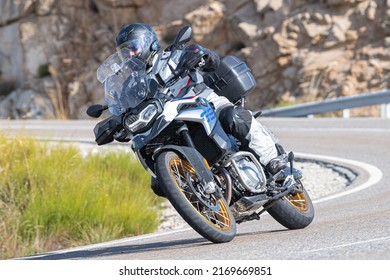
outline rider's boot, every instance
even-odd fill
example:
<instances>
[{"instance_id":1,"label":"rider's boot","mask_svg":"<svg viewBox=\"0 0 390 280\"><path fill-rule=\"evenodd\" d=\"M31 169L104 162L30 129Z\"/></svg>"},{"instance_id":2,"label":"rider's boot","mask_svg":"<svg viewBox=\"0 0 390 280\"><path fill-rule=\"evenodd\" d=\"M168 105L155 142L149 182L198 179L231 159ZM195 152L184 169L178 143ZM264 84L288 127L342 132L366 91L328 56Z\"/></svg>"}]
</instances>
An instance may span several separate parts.
<instances>
[{"instance_id":1,"label":"rider's boot","mask_svg":"<svg viewBox=\"0 0 390 280\"><path fill-rule=\"evenodd\" d=\"M275 158L271 159L267 165L266 164L266 169L273 175L279 172L284 169L287 165L287 161L286 154L282 154Z\"/></svg>"}]
</instances>

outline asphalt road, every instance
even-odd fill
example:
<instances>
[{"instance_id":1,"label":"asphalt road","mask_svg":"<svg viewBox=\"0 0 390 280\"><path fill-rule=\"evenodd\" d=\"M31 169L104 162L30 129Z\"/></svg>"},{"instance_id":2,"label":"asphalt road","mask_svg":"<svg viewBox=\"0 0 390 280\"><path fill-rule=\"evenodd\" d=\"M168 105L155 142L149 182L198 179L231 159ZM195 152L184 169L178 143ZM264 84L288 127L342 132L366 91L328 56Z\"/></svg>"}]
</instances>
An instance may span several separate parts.
<instances>
[{"instance_id":1,"label":"asphalt road","mask_svg":"<svg viewBox=\"0 0 390 280\"><path fill-rule=\"evenodd\" d=\"M249 222L238 225L238 234L232 242L221 244L213 244L203 238L191 229L185 229L157 235L147 235L41 255L32 258L39 259L125 259L159 260L180 259L184 260L229 259L303 260L308 259L375 259L390 259L390 120L376 119L273 119L261 118L261 122L267 124L276 134L287 151L319 155L347 160L342 163L355 170L359 175L344 195L336 195L329 198L315 201L316 216L312 224L307 228L300 230L287 230L268 215L264 215L260 221ZM0 121L0 129L13 133L25 133L41 137L77 138L83 141L93 141L92 131L95 121L61 122L16 122Z\"/></svg>"}]
</instances>

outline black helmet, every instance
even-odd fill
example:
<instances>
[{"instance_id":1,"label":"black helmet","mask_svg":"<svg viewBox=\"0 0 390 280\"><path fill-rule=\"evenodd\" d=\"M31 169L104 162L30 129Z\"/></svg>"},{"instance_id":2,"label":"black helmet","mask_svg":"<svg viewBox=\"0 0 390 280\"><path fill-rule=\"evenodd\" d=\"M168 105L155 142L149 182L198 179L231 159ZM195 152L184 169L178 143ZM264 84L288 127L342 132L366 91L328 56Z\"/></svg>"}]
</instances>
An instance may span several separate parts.
<instances>
[{"instance_id":1,"label":"black helmet","mask_svg":"<svg viewBox=\"0 0 390 280\"><path fill-rule=\"evenodd\" d=\"M131 23L122 27L118 33L116 37L116 41L117 49L119 50L127 47L133 56L138 58L146 63L157 53L160 48L157 36L153 29L147 24L141 23Z\"/></svg>"}]
</instances>

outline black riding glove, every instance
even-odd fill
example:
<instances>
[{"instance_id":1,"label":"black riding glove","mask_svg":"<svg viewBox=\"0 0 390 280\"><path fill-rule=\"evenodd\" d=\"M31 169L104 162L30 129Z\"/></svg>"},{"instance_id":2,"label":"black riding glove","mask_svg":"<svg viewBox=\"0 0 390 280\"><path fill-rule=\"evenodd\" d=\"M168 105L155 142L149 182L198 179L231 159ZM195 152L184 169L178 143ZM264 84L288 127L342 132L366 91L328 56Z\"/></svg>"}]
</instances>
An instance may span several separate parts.
<instances>
[{"instance_id":1,"label":"black riding glove","mask_svg":"<svg viewBox=\"0 0 390 280\"><path fill-rule=\"evenodd\" d=\"M130 140L128 133L123 129L119 131L114 134L114 136L113 136L116 141L121 142L129 142Z\"/></svg>"},{"instance_id":2,"label":"black riding glove","mask_svg":"<svg viewBox=\"0 0 390 280\"><path fill-rule=\"evenodd\" d=\"M198 66L199 66L202 61L204 55L204 51L202 47L197 44L193 44L183 49L183 54L180 59L177 69L178 74L191 70Z\"/></svg>"}]
</instances>

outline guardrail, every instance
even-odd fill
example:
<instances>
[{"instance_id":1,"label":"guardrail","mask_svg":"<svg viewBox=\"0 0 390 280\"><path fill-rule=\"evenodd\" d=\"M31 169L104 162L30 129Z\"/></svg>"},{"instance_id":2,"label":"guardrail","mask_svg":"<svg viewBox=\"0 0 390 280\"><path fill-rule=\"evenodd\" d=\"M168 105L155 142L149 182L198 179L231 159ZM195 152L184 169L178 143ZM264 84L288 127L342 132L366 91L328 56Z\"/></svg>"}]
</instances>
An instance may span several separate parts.
<instances>
[{"instance_id":1,"label":"guardrail","mask_svg":"<svg viewBox=\"0 0 390 280\"><path fill-rule=\"evenodd\" d=\"M381 116L384 118L390 118L390 90L386 90L384 91L361 94L354 96L335 98L337 99L327 100L280 108L262 110L261 116L270 117L303 117L328 112L342 110L346 110L350 108L362 107L374 105L382 104L382 109ZM344 111L344 117L349 117L348 111ZM259 113L260 111L258 111L253 114Z\"/></svg>"}]
</instances>

